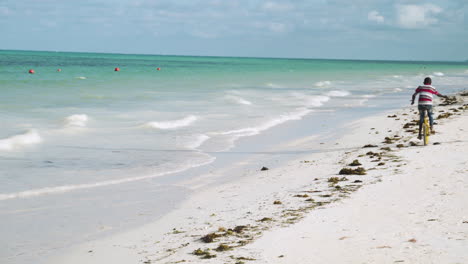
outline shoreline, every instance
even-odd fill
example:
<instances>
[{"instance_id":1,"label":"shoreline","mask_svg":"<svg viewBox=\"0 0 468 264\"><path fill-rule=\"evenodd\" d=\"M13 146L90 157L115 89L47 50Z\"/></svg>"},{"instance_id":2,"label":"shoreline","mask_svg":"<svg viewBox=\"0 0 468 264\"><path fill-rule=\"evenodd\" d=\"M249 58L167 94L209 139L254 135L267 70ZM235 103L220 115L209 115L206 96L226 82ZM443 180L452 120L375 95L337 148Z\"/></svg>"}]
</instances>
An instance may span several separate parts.
<instances>
[{"instance_id":1,"label":"shoreline","mask_svg":"<svg viewBox=\"0 0 468 264\"><path fill-rule=\"evenodd\" d=\"M201 253L202 257L217 255L217 257L202 261L208 263L239 263L243 262L267 263L272 254L277 253L265 238L284 234L284 230L298 226L315 214L321 215L328 210L332 210L354 197L353 192L363 186L383 186L380 182L386 179L390 171L403 170L409 162L396 155L416 147L409 147L410 141L417 141L412 134L406 135L402 127L405 122L412 120L414 108L405 108L396 112L398 117L388 117L381 114L359 120L348 125L347 133L335 143L330 151L308 154L283 166L265 171L253 170L245 170L237 181L209 187L205 190L198 192L178 208L158 221L133 230L81 245L70 250L64 255L52 258L52 263L98 263L111 261L115 263L162 263L201 262L200 257L192 254L198 249L209 254ZM346 166L356 158L367 168L367 176L336 175L340 169ZM400 138L389 144L381 143L384 138L401 132ZM314 140L304 140L295 144L307 149ZM213 233L213 243L204 243L199 239ZM297 263L288 258L289 254L285 251L281 263ZM288 243L293 248L297 241L288 240L276 244L284 246ZM386 152L380 155L365 155L370 151ZM377 148L361 148L367 144L377 144ZM396 148L397 141L405 142L403 148ZM392 146L390 151L383 151L379 149L388 145ZM378 166L374 161L379 159L385 164ZM435 114L436 118L442 108L438 107ZM445 133L439 123L437 130ZM329 180L337 176L336 182ZM212 177L209 172L205 177ZM440 136L436 134L431 140ZM340 181L345 176L347 180Z\"/></svg>"}]
</instances>

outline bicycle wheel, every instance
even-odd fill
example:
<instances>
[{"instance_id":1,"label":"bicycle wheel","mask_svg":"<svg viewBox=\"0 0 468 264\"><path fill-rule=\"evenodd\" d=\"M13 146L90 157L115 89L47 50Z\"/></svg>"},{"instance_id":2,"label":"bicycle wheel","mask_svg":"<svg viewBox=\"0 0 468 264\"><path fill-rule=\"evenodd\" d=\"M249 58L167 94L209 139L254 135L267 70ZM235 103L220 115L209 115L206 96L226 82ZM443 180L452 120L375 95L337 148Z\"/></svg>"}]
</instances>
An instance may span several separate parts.
<instances>
[{"instance_id":1,"label":"bicycle wheel","mask_svg":"<svg viewBox=\"0 0 468 264\"><path fill-rule=\"evenodd\" d=\"M429 132L430 134L428 126L425 124L423 124L423 140L425 147L428 143L429 137Z\"/></svg>"}]
</instances>

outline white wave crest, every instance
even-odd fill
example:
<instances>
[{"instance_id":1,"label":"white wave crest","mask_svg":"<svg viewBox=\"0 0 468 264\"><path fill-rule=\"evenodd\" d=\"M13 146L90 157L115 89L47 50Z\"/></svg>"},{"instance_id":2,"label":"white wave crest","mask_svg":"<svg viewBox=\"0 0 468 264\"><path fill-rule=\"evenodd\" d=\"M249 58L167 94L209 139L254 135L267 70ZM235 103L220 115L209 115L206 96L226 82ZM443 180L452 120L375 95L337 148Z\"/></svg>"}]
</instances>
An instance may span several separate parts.
<instances>
[{"instance_id":1,"label":"white wave crest","mask_svg":"<svg viewBox=\"0 0 468 264\"><path fill-rule=\"evenodd\" d=\"M152 128L161 129L175 129L183 127L189 126L199 118L193 115L190 115L182 119L169 121L153 122L149 122L144 125L144 126Z\"/></svg>"},{"instance_id":2,"label":"white wave crest","mask_svg":"<svg viewBox=\"0 0 468 264\"><path fill-rule=\"evenodd\" d=\"M274 88L276 89L283 88L283 86L277 84L271 83L266 83L265 85L270 88Z\"/></svg>"},{"instance_id":3,"label":"white wave crest","mask_svg":"<svg viewBox=\"0 0 468 264\"><path fill-rule=\"evenodd\" d=\"M87 78L83 76L78 76L80 77L76 77L76 79L87 79Z\"/></svg>"},{"instance_id":4,"label":"white wave crest","mask_svg":"<svg viewBox=\"0 0 468 264\"><path fill-rule=\"evenodd\" d=\"M400 92L403 90L400 88L396 88L392 91L396 92Z\"/></svg>"},{"instance_id":5,"label":"white wave crest","mask_svg":"<svg viewBox=\"0 0 468 264\"><path fill-rule=\"evenodd\" d=\"M335 97L342 97L349 96L351 93L347 91L331 91L327 93L326 92L326 96Z\"/></svg>"},{"instance_id":6,"label":"white wave crest","mask_svg":"<svg viewBox=\"0 0 468 264\"><path fill-rule=\"evenodd\" d=\"M237 137L250 136L256 135L263 131L267 130L273 127L292 120L299 120L311 112L313 111L309 109L297 109L299 111L281 115L277 118L271 120L260 125L256 127L251 127L234 130L218 133L221 135L233 135Z\"/></svg>"},{"instance_id":7,"label":"white wave crest","mask_svg":"<svg viewBox=\"0 0 468 264\"><path fill-rule=\"evenodd\" d=\"M0 140L0 151L9 151L29 145L37 144L41 142L42 142L42 140L39 134L36 130L33 129L23 134L17 135L4 139Z\"/></svg>"},{"instance_id":8,"label":"white wave crest","mask_svg":"<svg viewBox=\"0 0 468 264\"><path fill-rule=\"evenodd\" d=\"M438 76L440 77L446 75L444 73L440 72L434 72L433 75Z\"/></svg>"},{"instance_id":9,"label":"white wave crest","mask_svg":"<svg viewBox=\"0 0 468 264\"><path fill-rule=\"evenodd\" d=\"M317 87L323 87L330 86L331 84L331 82L329 81L318 81L320 82L316 82L315 85Z\"/></svg>"},{"instance_id":10,"label":"white wave crest","mask_svg":"<svg viewBox=\"0 0 468 264\"><path fill-rule=\"evenodd\" d=\"M369 95L363 95L362 98L372 98L376 97L376 95L372 95L368 94Z\"/></svg>"},{"instance_id":11,"label":"white wave crest","mask_svg":"<svg viewBox=\"0 0 468 264\"><path fill-rule=\"evenodd\" d=\"M311 96L306 98L306 104L307 106L318 107L322 106L324 103L330 100L330 97L326 96Z\"/></svg>"},{"instance_id":12,"label":"white wave crest","mask_svg":"<svg viewBox=\"0 0 468 264\"><path fill-rule=\"evenodd\" d=\"M195 149L199 147L206 141L211 138L209 136L202 134L201 135L197 135L195 139L191 142L186 145L187 148L191 149Z\"/></svg>"},{"instance_id":13,"label":"white wave crest","mask_svg":"<svg viewBox=\"0 0 468 264\"><path fill-rule=\"evenodd\" d=\"M252 102L249 101L239 96L228 95L227 97L226 95L226 99L235 103L245 105L252 105Z\"/></svg>"},{"instance_id":14,"label":"white wave crest","mask_svg":"<svg viewBox=\"0 0 468 264\"><path fill-rule=\"evenodd\" d=\"M184 171L191 168L203 166L211 163L217 158L209 156L208 160L202 163L190 163L182 168L150 175L112 180L98 182L85 184L67 185L58 186L54 187L49 187L18 192L14 193L0 194L0 201L5 200L15 199L22 198L27 198L51 194L65 193L82 189L88 189L106 186L115 185L138 181L149 179L165 175L172 174Z\"/></svg>"},{"instance_id":15,"label":"white wave crest","mask_svg":"<svg viewBox=\"0 0 468 264\"><path fill-rule=\"evenodd\" d=\"M86 125L89 119L87 115L85 114L74 114L76 115L72 115L65 118L64 123L65 123L64 126L67 127L86 127Z\"/></svg>"}]
</instances>

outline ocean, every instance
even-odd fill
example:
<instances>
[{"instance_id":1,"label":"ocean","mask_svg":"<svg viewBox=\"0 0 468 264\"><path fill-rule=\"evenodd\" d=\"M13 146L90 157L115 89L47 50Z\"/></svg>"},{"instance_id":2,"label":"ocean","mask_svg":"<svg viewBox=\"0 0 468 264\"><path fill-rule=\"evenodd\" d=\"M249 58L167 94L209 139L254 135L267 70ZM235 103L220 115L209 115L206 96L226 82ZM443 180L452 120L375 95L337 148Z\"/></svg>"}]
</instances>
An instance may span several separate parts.
<instances>
[{"instance_id":1,"label":"ocean","mask_svg":"<svg viewBox=\"0 0 468 264\"><path fill-rule=\"evenodd\" d=\"M283 143L313 135L329 136L345 123L361 117L409 105L410 96L426 76L433 76L433 85L444 95L463 90L468 82L468 62L363 61L347 60L209 57L18 51L0 51L0 233L0 259L2 263L39 263L47 256L69 246L156 220L189 197L191 190L179 183L198 176L210 169L222 167L227 163L264 152ZM32 68L35 74L27 73Z\"/></svg>"}]
</instances>

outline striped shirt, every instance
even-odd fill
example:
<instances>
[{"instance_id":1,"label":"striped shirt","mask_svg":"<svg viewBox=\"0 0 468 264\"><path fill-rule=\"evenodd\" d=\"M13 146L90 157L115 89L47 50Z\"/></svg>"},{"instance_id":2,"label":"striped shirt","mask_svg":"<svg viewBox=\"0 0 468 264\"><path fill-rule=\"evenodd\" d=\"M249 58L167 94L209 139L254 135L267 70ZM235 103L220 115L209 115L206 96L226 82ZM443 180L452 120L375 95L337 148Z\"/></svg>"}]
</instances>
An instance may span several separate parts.
<instances>
[{"instance_id":1,"label":"striped shirt","mask_svg":"<svg viewBox=\"0 0 468 264\"><path fill-rule=\"evenodd\" d=\"M423 86L419 86L416 90L415 93L419 93L419 97L418 104L421 105L432 105L433 103L433 95L439 95L439 93L433 86L429 85L421 85Z\"/></svg>"}]
</instances>

